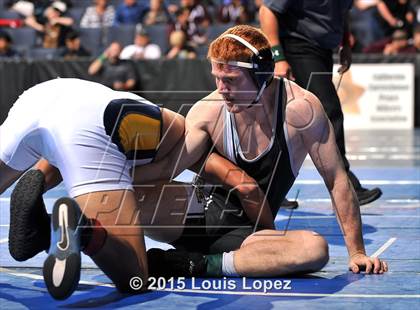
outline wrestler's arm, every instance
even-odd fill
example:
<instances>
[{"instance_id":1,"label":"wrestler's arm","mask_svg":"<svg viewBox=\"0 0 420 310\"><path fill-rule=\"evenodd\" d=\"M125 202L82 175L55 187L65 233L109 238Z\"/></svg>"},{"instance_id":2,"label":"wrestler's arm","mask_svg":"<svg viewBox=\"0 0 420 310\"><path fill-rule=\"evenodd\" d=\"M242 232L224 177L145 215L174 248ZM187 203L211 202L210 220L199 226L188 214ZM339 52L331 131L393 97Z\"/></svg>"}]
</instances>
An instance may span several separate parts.
<instances>
[{"instance_id":1,"label":"wrestler's arm","mask_svg":"<svg viewBox=\"0 0 420 310\"><path fill-rule=\"evenodd\" d=\"M252 222L263 228L270 229L275 229L273 217L267 200L264 193L259 187L257 182L244 171L233 163L220 155L216 153L210 153L201 170L200 167L197 172L204 178L213 184L222 185L229 190L235 190L236 193L241 202L242 208Z\"/></svg>"},{"instance_id":2,"label":"wrestler's arm","mask_svg":"<svg viewBox=\"0 0 420 310\"><path fill-rule=\"evenodd\" d=\"M169 180L174 178L183 171L194 164L210 150L210 137L206 130L205 124L199 103L196 103L191 109L186 117L185 126L185 132L167 156L160 160L147 165L136 167L135 171L133 175L134 185L147 184L156 180Z\"/></svg>"},{"instance_id":3,"label":"wrestler's arm","mask_svg":"<svg viewBox=\"0 0 420 310\"><path fill-rule=\"evenodd\" d=\"M305 98L295 100L288 104L287 111L287 119L288 125L293 126L302 140L302 142L310 155L317 169L323 178L330 194L337 218L339 224L342 230L350 258L349 266L353 272L358 272L364 268L367 272L382 273L387 270L386 262L382 262L377 258L372 259L366 255L362 233L362 225L359 204L353 188L345 170L340 154L336 145L334 133L331 125L318 99L312 94L307 92Z\"/></svg>"}]
</instances>

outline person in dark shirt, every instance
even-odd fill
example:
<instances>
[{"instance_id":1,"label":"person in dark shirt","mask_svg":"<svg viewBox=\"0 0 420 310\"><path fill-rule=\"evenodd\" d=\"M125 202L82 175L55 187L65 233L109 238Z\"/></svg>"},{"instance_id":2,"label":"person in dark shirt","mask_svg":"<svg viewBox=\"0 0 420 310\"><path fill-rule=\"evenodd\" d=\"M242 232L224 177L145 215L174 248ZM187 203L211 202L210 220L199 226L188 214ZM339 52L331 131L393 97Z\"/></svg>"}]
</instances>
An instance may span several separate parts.
<instances>
[{"instance_id":1,"label":"person in dark shirt","mask_svg":"<svg viewBox=\"0 0 420 310\"><path fill-rule=\"evenodd\" d=\"M269 39L276 62L274 74L295 80L297 84L315 94L320 100L333 126L337 145L339 149L347 172L355 190L360 204L367 204L379 198L382 193L378 187L371 190L362 187L358 179L350 170L350 165L346 157L343 122L344 118L339 98L332 80L333 56L333 50L341 44L339 52L341 66L338 73L342 74L348 70L351 64L351 57L350 34L348 23L348 12L352 5L353 0L330 0L321 2L306 0L299 1L285 0L265 0L263 5L260 9L260 15L261 27Z\"/></svg>"},{"instance_id":2,"label":"person in dark shirt","mask_svg":"<svg viewBox=\"0 0 420 310\"><path fill-rule=\"evenodd\" d=\"M11 47L12 41L12 40L11 36L7 33L3 31L0 31L0 59L9 58L17 58L21 56L18 52Z\"/></svg>"},{"instance_id":3,"label":"person in dark shirt","mask_svg":"<svg viewBox=\"0 0 420 310\"><path fill-rule=\"evenodd\" d=\"M63 49L59 52L59 56L67 60L74 59L80 57L87 57L91 56L91 53L82 46L81 43L79 35L76 31L72 31L67 34L65 42L66 45L64 49Z\"/></svg>"},{"instance_id":4,"label":"person in dark shirt","mask_svg":"<svg viewBox=\"0 0 420 310\"><path fill-rule=\"evenodd\" d=\"M176 19L175 17L175 22L171 25L170 30L170 34L174 31L182 31L186 34L188 43L196 46L203 43L207 41L207 37L202 30L197 24L189 20L190 13L190 9L186 7L180 7L175 13Z\"/></svg>"},{"instance_id":5,"label":"person in dark shirt","mask_svg":"<svg viewBox=\"0 0 420 310\"><path fill-rule=\"evenodd\" d=\"M130 24L133 25L140 23L142 23L144 17L149 10L149 7L140 2L136 0L126 0L117 7L115 19L115 24L118 25Z\"/></svg>"},{"instance_id":6,"label":"person in dark shirt","mask_svg":"<svg viewBox=\"0 0 420 310\"><path fill-rule=\"evenodd\" d=\"M246 1L240 0L229 0L224 2L220 8L218 14L219 21L222 23L229 23L244 24L248 23L250 19Z\"/></svg>"},{"instance_id":7,"label":"person in dark shirt","mask_svg":"<svg viewBox=\"0 0 420 310\"><path fill-rule=\"evenodd\" d=\"M101 83L115 90L132 90L136 85L137 79L135 70L129 62L120 60L120 56L122 49L121 43L116 42L112 42L108 48L91 64L88 70L89 75L94 76L98 75Z\"/></svg>"},{"instance_id":8,"label":"person in dark shirt","mask_svg":"<svg viewBox=\"0 0 420 310\"><path fill-rule=\"evenodd\" d=\"M408 0L381 0L377 5L379 20L381 24L385 36L387 37L391 36L396 29L404 29L410 37L412 33L412 28L414 19L414 15L412 9Z\"/></svg>"}]
</instances>

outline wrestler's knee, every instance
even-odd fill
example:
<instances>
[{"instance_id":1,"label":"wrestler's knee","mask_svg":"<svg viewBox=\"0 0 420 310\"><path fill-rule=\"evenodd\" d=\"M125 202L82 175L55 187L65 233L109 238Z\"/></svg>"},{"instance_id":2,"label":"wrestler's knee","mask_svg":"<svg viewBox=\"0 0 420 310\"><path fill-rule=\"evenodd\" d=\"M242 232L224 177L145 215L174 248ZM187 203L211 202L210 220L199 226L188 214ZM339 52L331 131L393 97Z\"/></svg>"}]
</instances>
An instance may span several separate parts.
<instances>
[{"instance_id":1,"label":"wrestler's knee","mask_svg":"<svg viewBox=\"0 0 420 310\"><path fill-rule=\"evenodd\" d=\"M328 262L329 258L329 253L328 244L324 237L317 233L312 231L301 231L304 239L303 246L304 256L306 261L304 263L308 266L308 270L312 272L318 271L322 269Z\"/></svg>"},{"instance_id":2,"label":"wrestler's knee","mask_svg":"<svg viewBox=\"0 0 420 310\"><path fill-rule=\"evenodd\" d=\"M242 243L240 247L244 247L252 243L263 240L264 237L276 235L276 236L279 235L280 237L279 231L274 230L270 230L266 229L268 230L262 230L252 234L247 237Z\"/></svg>"}]
</instances>

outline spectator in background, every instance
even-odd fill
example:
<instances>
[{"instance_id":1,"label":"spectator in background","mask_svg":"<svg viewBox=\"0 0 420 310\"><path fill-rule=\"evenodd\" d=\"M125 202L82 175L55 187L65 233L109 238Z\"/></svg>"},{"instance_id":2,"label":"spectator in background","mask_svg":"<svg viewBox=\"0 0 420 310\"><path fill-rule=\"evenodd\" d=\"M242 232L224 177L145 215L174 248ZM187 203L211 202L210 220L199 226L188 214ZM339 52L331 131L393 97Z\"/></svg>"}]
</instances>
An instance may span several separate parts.
<instances>
[{"instance_id":1,"label":"spectator in background","mask_svg":"<svg viewBox=\"0 0 420 310\"><path fill-rule=\"evenodd\" d=\"M354 7L358 9L360 11L364 11L376 8L377 4L382 0L355 0L354 3Z\"/></svg>"},{"instance_id":2,"label":"spectator in background","mask_svg":"<svg viewBox=\"0 0 420 310\"><path fill-rule=\"evenodd\" d=\"M253 10L249 10L255 15L251 16L251 17L253 21L259 24L260 23L259 14L259 10L262 4L263 4L263 0L254 0L254 5Z\"/></svg>"},{"instance_id":3,"label":"spectator in background","mask_svg":"<svg viewBox=\"0 0 420 310\"><path fill-rule=\"evenodd\" d=\"M245 24L248 23L250 19L248 10L246 6L246 1L242 0L223 0L223 4L220 8L218 16L220 22L225 23Z\"/></svg>"},{"instance_id":4,"label":"spectator in background","mask_svg":"<svg viewBox=\"0 0 420 310\"><path fill-rule=\"evenodd\" d=\"M189 15L188 21L193 24L206 28L208 27L211 22L211 19L207 11L203 5L202 4L201 5L199 0L181 0L181 7L183 7L189 9L190 14Z\"/></svg>"},{"instance_id":5,"label":"spectator in background","mask_svg":"<svg viewBox=\"0 0 420 310\"><path fill-rule=\"evenodd\" d=\"M194 45L198 45L203 44L207 41L207 37L205 35L200 29L197 24L193 23L189 21L190 11L187 7L182 7L175 12L176 17L176 21L172 26L170 32L175 31L183 31L186 35L187 40L188 44Z\"/></svg>"},{"instance_id":6,"label":"spectator in background","mask_svg":"<svg viewBox=\"0 0 420 310\"><path fill-rule=\"evenodd\" d=\"M122 46L117 42L112 42L108 48L89 66L88 73L92 76L98 76L99 82L115 90L123 90L127 91L135 88L137 82L136 73L131 63L121 60L120 57Z\"/></svg>"},{"instance_id":7,"label":"spectator in background","mask_svg":"<svg viewBox=\"0 0 420 310\"><path fill-rule=\"evenodd\" d=\"M379 22L377 17L378 13L377 6L380 0L354 0L354 6L350 12L351 25L351 29L352 33L356 36L356 41L360 42L362 48L371 44L379 39L383 38L384 34L381 26Z\"/></svg>"},{"instance_id":8,"label":"spectator in background","mask_svg":"<svg viewBox=\"0 0 420 310\"><path fill-rule=\"evenodd\" d=\"M87 7L80 22L80 27L85 28L98 28L109 27L114 24L115 16L115 10L113 6L108 4L108 0L93 0L94 5Z\"/></svg>"},{"instance_id":9,"label":"spectator in background","mask_svg":"<svg viewBox=\"0 0 420 310\"><path fill-rule=\"evenodd\" d=\"M420 24L419 24L415 27L413 37L413 45L418 53L420 53Z\"/></svg>"},{"instance_id":10,"label":"spectator in background","mask_svg":"<svg viewBox=\"0 0 420 310\"><path fill-rule=\"evenodd\" d=\"M175 21L173 25L172 30L173 31L177 30L178 31L180 30L184 32L188 37L189 25L188 19L189 15L189 9L187 8L179 8L175 13Z\"/></svg>"},{"instance_id":11,"label":"spectator in background","mask_svg":"<svg viewBox=\"0 0 420 310\"><path fill-rule=\"evenodd\" d=\"M33 1L27 0L10 0L6 2L5 6L12 11L16 12L21 15L25 17L28 17L34 15L35 9L35 4ZM49 4L49 0L45 0L42 2L48 3L45 5L45 9ZM41 1L39 1L38 6L39 4Z\"/></svg>"},{"instance_id":12,"label":"spectator in background","mask_svg":"<svg viewBox=\"0 0 420 310\"><path fill-rule=\"evenodd\" d=\"M374 43L367 47L362 51L365 53L381 53L385 55L389 55L406 54L416 53L416 50L414 46L409 46L408 35L404 30L396 29L391 37L385 38Z\"/></svg>"},{"instance_id":13,"label":"spectator in background","mask_svg":"<svg viewBox=\"0 0 420 310\"><path fill-rule=\"evenodd\" d=\"M414 19L414 15L412 9L408 0L382 0L377 4L377 8L379 13L379 21L381 25L384 32L384 36L388 37L391 36L396 29L404 29L411 37Z\"/></svg>"},{"instance_id":14,"label":"spectator in background","mask_svg":"<svg viewBox=\"0 0 420 310\"><path fill-rule=\"evenodd\" d=\"M21 56L17 51L12 48L12 39L10 35L6 32L0 30L0 59L11 58L18 58Z\"/></svg>"},{"instance_id":15,"label":"spectator in background","mask_svg":"<svg viewBox=\"0 0 420 310\"><path fill-rule=\"evenodd\" d=\"M188 44L186 35L183 31L177 30L179 31L173 31L170 35L170 50L167 52L166 57L168 59L176 59L174 58L183 59L193 59L197 57L197 54L194 48Z\"/></svg>"},{"instance_id":16,"label":"spectator in background","mask_svg":"<svg viewBox=\"0 0 420 310\"><path fill-rule=\"evenodd\" d=\"M143 19L147 12L148 12L149 8L141 2L134 0L124 0L124 2L119 5L116 12L115 24L129 24L134 25L143 22Z\"/></svg>"},{"instance_id":17,"label":"spectator in background","mask_svg":"<svg viewBox=\"0 0 420 310\"><path fill-rule=\"evenodd\" d=\"M395 30L389 43L384 46L383 53L385 55L390 55L405 54L416 53L416 51L415 47L409 45L408 36L408 34L403 30Z\"/></svg>"},{"instance_id":18,"label":"spectator in background","mask_svg":"<svg viewBox=\"0 0 420 310\"><path fill-rule=\"evenodd\" d=\"M120 59L126 60L129 59L133 60L152 59L157 59L161 57L161 51L159 46L150 42L150 37L146 30L142 27L138 27L134 40L134 44L126 46L121 52Z\"/></svg>"},{"instance_id":19,"label":"spectator in background","mask_svg":"<svg viewBox=\"0 0 420 310\"><path fill-rule=\"evenodd\" d=\"M420 24L420 0L413 0L412 3L413 1L412 5L415 16L415 21L414 23L415 25Z\"/></svg>"},{"instance_id":20,"label":"spectator in background","mask_svg":"<svg viewBox=\"0 0 420 310\"><path fill-rule=\"evenodd\" d=\"M63 16L62 6L55 2L45 10L44 15L46 19L44 23L40 23L35 20L31 18L27 25L33 28L42 34L42 44L44 48L56 48L65 46L65 40L67 33L71 30L70 26L72 26L74 22L72 18Z\"/></svg>"},{"instance_id":21,"label":"spectator in background","mask_svg":"<svg viewBox=\"0 0 420 310\"><path fill-rule=\"evenodd\" d=\"M161 24L166 24L170 22L171 21L169 13L167 9L163 0L150 0L150 8L149 12L145 15L144 22L142 22L146 25Z\"/></svg>"},{"instance_id":22,"label":"spectator in background","mask_svg":"<svg viewBox=\"0 0 420 310\"><path fill-rule=\"evenodd\" d=\"M29 17L33 16L40 22L42 21L42 17L44 12L51 4L55 4L60 7L63 12L67 11L72 5L71 0L10 0L6 2L6 6L10 8L11 10L16 12L20 14L25 17Z\"/></svg>"},{"instance_id":23,"label":"spectator in background","mask_svg":"<svg viewBox=\"0 0 420 310\"><path fill-rule=\"evenodd\" d=\"M67 60L70 60L75 59L81 57L87 57L91 56L91 53L82 46L81 47L81 43L79 35L76 31L71 31L67 33L65 43L66 46L60 51L58 55L63 58Z\"/></svg>"}]
</instances>

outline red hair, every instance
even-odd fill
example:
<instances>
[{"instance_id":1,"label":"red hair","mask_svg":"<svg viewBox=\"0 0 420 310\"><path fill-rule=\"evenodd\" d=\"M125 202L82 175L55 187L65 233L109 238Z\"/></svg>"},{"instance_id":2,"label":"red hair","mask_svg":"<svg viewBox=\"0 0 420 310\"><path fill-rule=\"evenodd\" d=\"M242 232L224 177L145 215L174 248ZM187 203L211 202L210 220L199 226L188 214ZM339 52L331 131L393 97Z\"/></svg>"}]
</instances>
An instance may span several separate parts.
<instances>
[{"instance_id":1,"label":"red hair","mask_svg":"<svg viewBox=\"0 0 420 310\"><path fill-rule=\"evenodd\" d=\"M266 48L270 49L270 45L268 40L264 33L260 29L247 25L239 25L228 29L217 38L210 44L207 56L210 59L216 59L224 62L231 61L241 61L248 62L253 53L251 50L240 42L231 38L222 36L229 34L233 34L242 38L248 42L258 50Z\"/></svg>"}]
</instances>

